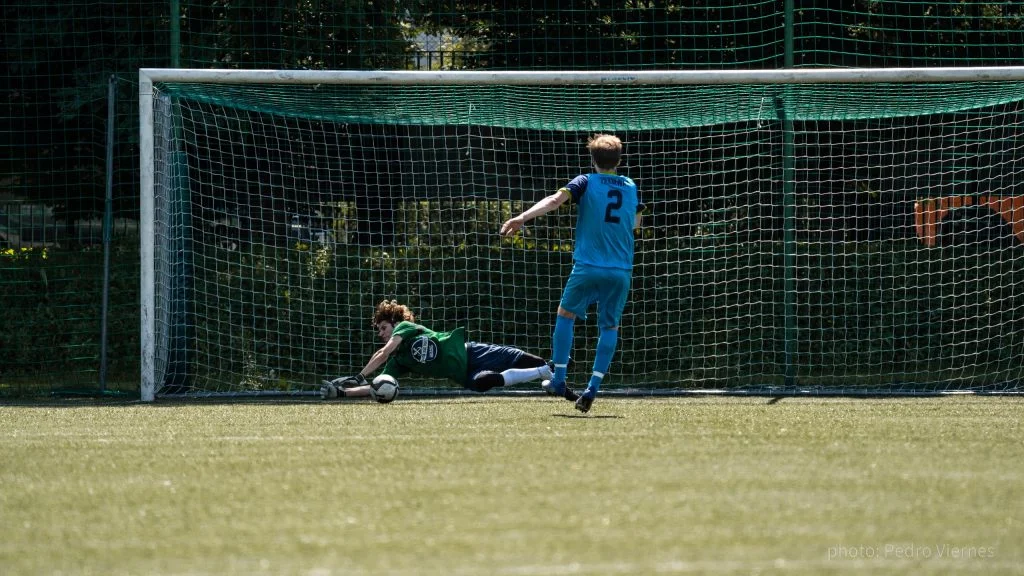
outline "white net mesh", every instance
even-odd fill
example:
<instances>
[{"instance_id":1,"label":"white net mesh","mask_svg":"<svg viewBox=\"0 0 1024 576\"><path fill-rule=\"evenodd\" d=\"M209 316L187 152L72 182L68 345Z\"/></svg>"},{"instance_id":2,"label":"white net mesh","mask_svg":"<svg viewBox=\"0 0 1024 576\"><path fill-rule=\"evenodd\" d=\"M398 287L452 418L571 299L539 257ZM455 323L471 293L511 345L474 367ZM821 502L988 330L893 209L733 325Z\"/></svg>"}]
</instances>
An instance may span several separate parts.
<instances>
[{"instance_id":1,"label":"white net mesh","mask_svg":"<svg viewBox=\"0 0 1024 576\"><path fill-rule=\"evenodd\" d=\"M325 377L356 372L379 345L369 320L376 302L393 297L412 307L421 322L439 331L465 326L474 340L514 345L547 358L555 310L572 261L573 212L569 208L530 223L524 235L504 241L496 233L502 221L588 169L585 139L597 130L617 133L628 147L621 172L636 180L650 211L638 240L633 288L623 320L620 344L604 388L653 393L697 390L897 393L1019 389L1024 355L1021 238L1024 233L1021 196L1022 85L996 82L931 85L465 87L162 85L156 108L157 305L158 387L165 393L302 392ZM597 332L592 318L577 325L572 378L588 375ZM402 388L432 390L450 383L412 379Z\"/></svg>"}]
</instances>

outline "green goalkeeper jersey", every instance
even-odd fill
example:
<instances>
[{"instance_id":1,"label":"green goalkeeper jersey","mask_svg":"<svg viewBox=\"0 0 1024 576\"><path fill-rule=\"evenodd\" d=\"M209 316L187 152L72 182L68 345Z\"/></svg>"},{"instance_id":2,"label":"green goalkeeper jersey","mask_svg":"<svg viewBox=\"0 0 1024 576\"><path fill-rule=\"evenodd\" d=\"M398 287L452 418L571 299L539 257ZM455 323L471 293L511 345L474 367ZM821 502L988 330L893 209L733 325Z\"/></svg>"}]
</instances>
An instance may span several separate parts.
<instances>
[{"instance_id":1,"label":"green goalkeeper jersey","mask_svg":"<svg viewBox=\"0 0 1024 576\"><path fill-rule=\"evenodd\" d=\"M467 358L465 329L460 327L450 332L436 332L416 323L404 321L394 327L392 335L402 337L402 342L386 363L382 373L397 377L407 372L411 372L429 377L450 379L464 386L467 376Z\"/></svg>"}]
</instances>

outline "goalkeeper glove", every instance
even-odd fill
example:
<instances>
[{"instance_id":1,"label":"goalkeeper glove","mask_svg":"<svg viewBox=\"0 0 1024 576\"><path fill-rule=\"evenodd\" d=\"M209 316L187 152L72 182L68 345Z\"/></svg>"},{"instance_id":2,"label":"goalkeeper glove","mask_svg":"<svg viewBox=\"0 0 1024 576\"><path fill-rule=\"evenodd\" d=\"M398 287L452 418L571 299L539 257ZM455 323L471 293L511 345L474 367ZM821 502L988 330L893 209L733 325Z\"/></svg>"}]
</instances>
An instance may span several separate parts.
<instances>
[{"instance_id":1,"label":"goalkeeper glove","mask_svg":"<svg viewBox=\"0 0 1024 576\"><path fill-rule=\"evenodd\" d=\"M344 390L338 386L335 385L334 381L325 381L323 381L320 390L320 395L322 399L334 399L345 396Z\"/></svg>"},{"instance_id":2,"label":"goalkeeper glove","mask_svg":"<svg viewBox=\"0 0 1024 576\"><path fill-rule=\"evenodd\" d=\"M347 388L367 385L369 384L365 377L358 373L357 375L333 380L332 383L339 387Z\"/></svg>"},{"instance_id":3,"label":"goalkeeper glove","mask_svg":"<svg viewBox=\"0 0 1024 576\"><path fill-rule=\"evenodd\" d=\"M340 377L329 381L323 380L320 393L322 399L333 399L347 396L345 389L360 386L368 385L368 381L360 374L348 377Z\"/></svg>"}]
</instances>

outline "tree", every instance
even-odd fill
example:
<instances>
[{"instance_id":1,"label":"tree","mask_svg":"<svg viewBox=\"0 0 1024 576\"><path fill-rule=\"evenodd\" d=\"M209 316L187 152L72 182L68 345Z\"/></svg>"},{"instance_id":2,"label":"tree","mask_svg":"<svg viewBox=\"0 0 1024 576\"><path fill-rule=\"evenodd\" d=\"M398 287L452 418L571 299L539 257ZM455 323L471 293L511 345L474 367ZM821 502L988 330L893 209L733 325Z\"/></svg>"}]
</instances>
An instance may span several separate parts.
<instances>
[{"instance_id":1,"label":"tree","mask_svg":"<svg viewBox=\"0 0 1024 576\"><path fill-rule=\"evenodd\" d=\"M461 0L456 2L427 2L429 18L416 24L432 34L453 36L473 46L486 46L475 62L467 62L468 67L484 66L499 69L576 69L774 67L781 65L782 19L781 6L759 3L694 8L687 2L579 0L529 2L522 0L492 1Z\"/></svg>"},{"instance_id":2,"label":"tree","mask_svg":"<svg viewBox=\"0 0 1024 576\"><path fill-rule=\"evenodd\" d=\"M322 0L290 4L262 2L258 0L182 1L181 47L182 65L200 67L305 69L354 69L403 68L408 51L408 19L414 16L400 0Z\"/></svg>"},{"instance_id":3,"label":"tree","mask_svg":"<svg viewBox=\"0 0 1024 576\"><path fill-rule=\"evenodd\" d=\"M0 159L0 172L7 177L17 196L55 206L55 213L64 218L73 232L75 220L100 211L104 194L108 81L111 74L118 73L127 78L140 67L158 62L154 56L161 48L157 40L167 28L167 16L158 5L143 3L45 3L17 0L3 5L4 36L0 48L0 76L5 80L0 91L0 117L5 123L4 131L18 136L18 144ZM130 84L123 83L118 114L119 140L137 130L137 97L130 98ZM127 188L121 184L120 205L137 204L136 184ZM128 145L119 148L119 166L138 164Z\"/></svg>"}]
</instances>

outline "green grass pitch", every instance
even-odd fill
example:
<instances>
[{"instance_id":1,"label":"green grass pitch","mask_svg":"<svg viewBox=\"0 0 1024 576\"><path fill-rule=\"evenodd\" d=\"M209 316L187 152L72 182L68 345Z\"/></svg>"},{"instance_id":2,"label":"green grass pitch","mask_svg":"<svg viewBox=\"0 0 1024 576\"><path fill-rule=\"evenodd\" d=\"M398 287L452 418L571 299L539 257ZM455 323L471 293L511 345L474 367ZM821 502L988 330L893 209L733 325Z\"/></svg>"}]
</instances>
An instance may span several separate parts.
<instances>
[{"instance_id":1,"label":"green grass pitch","mask_svg":"<svg viewBox=\"0 0 1024 576\"><path fill-rule=\"evenodd\" d=\"M401 399L388 406L368 402L292 402L0 405L0 563L5 574L510 574L1024 574L1024 445L1021 424L1024 402L1016 397L953 397L914 399L787 399L772 403L762 398L599 399L589 417L578 417L570 403L552 398Z\"/></svg>"}]
</instances>

